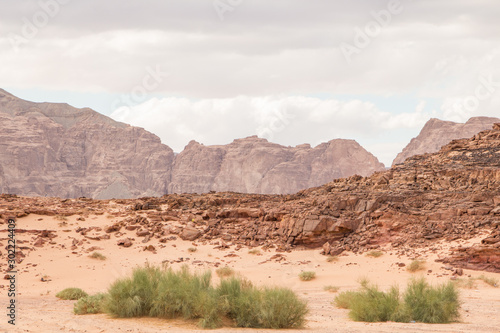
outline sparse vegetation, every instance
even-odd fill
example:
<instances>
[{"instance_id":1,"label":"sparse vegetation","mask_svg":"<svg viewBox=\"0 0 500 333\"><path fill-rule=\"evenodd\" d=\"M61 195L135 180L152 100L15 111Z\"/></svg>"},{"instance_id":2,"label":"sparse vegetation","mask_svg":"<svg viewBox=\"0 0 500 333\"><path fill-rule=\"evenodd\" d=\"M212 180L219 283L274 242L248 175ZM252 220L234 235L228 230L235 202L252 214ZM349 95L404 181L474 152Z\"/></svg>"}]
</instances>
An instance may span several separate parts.
<instances>
[{"instance_id":1,"label":"sparse vegetation","mask_svg":"<svg viewBox=\"0 0 500 333\"><path fill-rule=\"evenodd\" d=\"M56 220L62 221L66 221L69 219L65 216L61 215L55 215L54 218Z\"/></svg>"},{"instance_id":2,"label":"sparse vegetation","mask_svg":"<svg viewBox=\"0 0 500 333\"><path fill-rule=\"evenodd\" d=\"M108 258L102 254L98 252L93 252L89 257L94 259L101 260L105 260Z\"/></svg>"},{"instance_id":3,"label":"sparse vegetation","mask_svg":"<svg viewBox=\"0 0 500 333\"><path fill-rule=\"evenodd\" d=\"M316 278L316 273L312 271L304 271L299 274L300 281L308 281L312 280Z\"/></svg>"},{"instance_id":4,"label":"sparse vegetation","mask_svg":"<svg viewBox=\"0 0 500 333\"><path fill-rule=\"evenodd\" d=\"M333 262L337 262L339 259L339 257L335 255L336 256L331 256L331 255L327 257L326 261L330 263Z\"/></svg>"},{"instance_id":5,"label":"sparse vegetation","mask_svg":"<svg viewBox=\"0 0 500 333\"><path fill-rule=\"evenodd\" d=\"M104 312L104 301L107 295L103 293L99 293L94 295L84 297L79 299L75 304L73 309L74 313L78 315L91 314L95 314Z\"/></svg>"},{"instance_id":6,"label":"sparse vegetation","mask_svg":"<svg viewBox=\"0 0 500 333\"><path fill-rule=\"evenodd\" d=\"M407 269L408 271L413 273L414 272L420 271L425 269L425 261L423 260L413 260L407 267Z\"/></svg>"},{"instance_id":7,"label":"sparse vegetation","mask_svg":"<svg viewBox=\"0 0 500 333\"><path fill-rule=\"evenodd\" d=\"M302 326L307 310L306 303L298 298L291 290L284 288L257 288L248 281L239 277L231 277L227 279L223 279L216 288L211 285L211 271L198 274L190 272L187 266L178 271L148 266L134 270L132 277L116 281L109 289L109 296L101 298L102 302L95 306L103 303L105 311L117 317L127 317L148 316L166 318L173 318L182 317L186 319L198 319L200 327L207 328L216 328L222 325L224 317L232 319L237 327L272 328L296 328Z\"/></svg>"},{"instance_id":8,"label":"sparse vegetation","mask_svg":"<svg viewBox=\"0 0 500 333\"><path fill-rule=\"evenodd\" d=\"M375 258L381 257L384 253L381 251L375 250L373 250L371 251L367 253L366 252L366 256L372 257Z\"/></svg>"},{"instance_id":9,"label":"sparse vegetation","mask_svg":"<svg viewBox=\"0 0 500 333\"><path fill-rule=\"evenodd\" d=\"M86 292L79 288L67 288L63 290L56 294L56 297L65 300L77 300L88 295Z\"/></svg>"},{"instance_id":10,"label":"sparse vegetation","mask_svg":"<svg viewBox=\"0 0 500 333\"><path fill-rule=\"evenodd\" d=\"M232 276L234 274L234 270L231 268L227 266L219 268L216 270L216 274L221 278Z\"/></svg>"},{"instance_id":11,"label":"sparse vegetation","mask_svg":"<svg viewBox=\"0 0 500 333\"><path fill-rule=\"evenodd\" d=\"M387 292L380 291L377 286L369 284L366 280L361 282L361 291L346 291L339 294L335 299L335 305L341 308L346 308L350 309L349 316L356 321L378 322L383 321L388 321L407 322L411 320L427 323L448 323L457 320L459 316L458 310L460 305L458 298L458 292L454 284L451 282L434 287L431 286L423 279L412 279L408 285L406 291L401 297L397 287L393 287Z\"/></svg>"},{"instance_id":12,"label":"sparse vegetation","mask_svg":"<svg viewBox=\"0 0 500 333\"><path fill-rule=\"evenodd\" d=\"M337 292L340 288L337 286L327 285L329 286L324 286L324 288L323 288L325 291L332 292L332 293Z\"/></svg>"},{"instance_id":13,"label":"sparse vegetation","mask_svg":"<svg viewBox=\"0 0 500 333\"><path fill-rule=\"evenodd\" d=\"M253 250L249 250L248 253L254 255L260 255L261 253L262 252L258 249L251 249Z\"/></svg>"},{"instance_id":14,"label":"sparse vegetation","mask_svg":"<svg viewBox=\"0 0 500 333\"><path fill-rule=\"evenodd\" d=\"M189 249L188 247L188 252L193 253L197 251L197 248L195 247L190 247Z\"/></svg>"},{"instance_id":15,"label":"sparse vegetation","mask_svg":"<svg viewBox=\"0 0 500 333\"><path fill-rule=\"evenodd\" d=\"M452 282L456 285L456 286L460 288L473 289L477 287L476 281L477 280L473 278L469 278L467 279L458 279Z\"/></svg>"},{"instance_id":16,"label":"sparse vegetation","mask_svg":"<svg viewBox=\"0 0 500 333\"><path fill-rule=\"evenodd\" d=\"M477 279L481 280L487 284L493 287L497 288L499 285L498 279L493 278L485 276L483 273L482 275L477 278Z\"/></svg>"}]
</instances>

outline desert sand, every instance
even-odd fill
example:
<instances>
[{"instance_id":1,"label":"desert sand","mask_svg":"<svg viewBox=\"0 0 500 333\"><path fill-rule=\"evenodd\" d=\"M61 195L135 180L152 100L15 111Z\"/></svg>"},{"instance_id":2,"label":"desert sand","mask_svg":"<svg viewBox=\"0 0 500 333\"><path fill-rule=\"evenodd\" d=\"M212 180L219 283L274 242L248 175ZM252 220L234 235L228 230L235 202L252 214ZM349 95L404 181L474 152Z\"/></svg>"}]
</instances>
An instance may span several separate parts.
<instances>
[{"instance_id":1,"label":"desert sand","mask_svg":"<svg viewBox=\"0 0 500 333\"><path fill-rule=\"evenodd\" d=\"M201 331L194 321L149 318L116 319L104 314L92 315L76 315L72 312L75 301L64 301L55 297L56 293L67 287L78 287L90 293L105 292L111 283L118 278L128 276L133 268L148 262L156 265L167 264L175 269L186 264L193 270L213 270L213 281L217 283L216 267L228 266L258 285L277 285L289 287L308 302L310 311L304 328L296 331L306 332L500 332L500 290L478 280L474 289L460 289L462 305L460 322L450 324L392 323L371 323L353 322L348 317L348 310L338 309L331 303L336 294L322 290L325 285L339 286L341 290L357 289L359 279L365 277L384 290L395 284L403 288L411 277L423 275L432 283L447 282L452 276L452 271L434 259L448 254L449 247L477 243L481 237L455 243L437 243L432 248L407 251L405 255L399 255L397 249L383 248L385 254L378 258L349 253L341 255L337 262L327 262L325 256L320 254L320 250L295 250L277 253L274 249L260 250L260 254L250 254L248 247L219 249L213 244L204 244L176 239L163 244L156 242L154 251L145 250L146 245L136 242L130 248L118 247L115 239L94 241L87 238L77 250L71 250L73 238L82 238L75 230L79 227L95 226L103 228L114 222L112 216L100 215L90 215L83 221L77 221L78 216L68 216L64 222L54 217L31 214L17 220L17 228L22 229L56 230L58 236L45 246L26 252L26 256L18 268L18 295L17 324L15 328L8 324L5 316L0 322L1 332L152 332L169 331L190 332ZM421 273L410 273L398 264L403 263L407 264L417 257L426 260L426 269ZM18 233L16 237L19 248L32 242L35 236L29 233ZM302 281L297 277L301 271L315 271L317 278L311 281ZM465 270L463 277L484 275L499 279L500 274ZM227 332L261 332L274 330L241 329L225 327L214 331ZM8 301L6 290L7 280L1 280L0 304L6 305ZM106 256L106 260L91 259L88 254L96 250ZM131 239L136 235L131 231L126 231ZM196 248L196 252L189 252L188 248ZM0 242L5 244L5 239L2 235ZM2 273L6 264L2 262Z\"/></svg>"}]
</instances>

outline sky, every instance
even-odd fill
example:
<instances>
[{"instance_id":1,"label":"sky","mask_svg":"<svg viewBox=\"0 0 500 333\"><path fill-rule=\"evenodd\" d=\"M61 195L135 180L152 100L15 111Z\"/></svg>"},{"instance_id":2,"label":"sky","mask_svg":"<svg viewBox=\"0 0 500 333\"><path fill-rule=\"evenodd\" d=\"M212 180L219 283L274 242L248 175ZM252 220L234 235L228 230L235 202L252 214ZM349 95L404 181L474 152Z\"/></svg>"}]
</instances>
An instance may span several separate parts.
<instances>
[{"instance_id":1,"label":"sky","mask_svg":"<svg viewBox=\"0 0 500 333\"><path fill-rule=\"evenodd\" d=\"M496 0L338 0L177 0L107 1L85 0L0 0L0 87L24 99L39 102L63 102L78 107L89 107L116 120L144 128L158 135L164 143L179 153L191 139L207 145L231 143L234 139L255 135L286 146L308 143L313 146L337 138L354 139L387 166L430 118L464 122L472 116L500 116L500 3Z\"/></svg>"}]
</instances>

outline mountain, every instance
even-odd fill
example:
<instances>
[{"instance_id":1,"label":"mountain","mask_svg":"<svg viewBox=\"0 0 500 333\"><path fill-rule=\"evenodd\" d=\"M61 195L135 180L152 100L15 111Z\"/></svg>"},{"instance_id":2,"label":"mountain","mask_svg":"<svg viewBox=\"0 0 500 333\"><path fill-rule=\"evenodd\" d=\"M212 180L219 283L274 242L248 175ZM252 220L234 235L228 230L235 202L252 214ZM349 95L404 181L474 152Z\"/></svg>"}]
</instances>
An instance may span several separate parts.
<instances>
[{"instance_id":1,"label":"mountain","mask_svg":"<svg viewBox=\"0 0 500 333\"><path fill-rule=\"evenodd\" d=\"M333 179L358 174L366 176L384 169L383 165L371 154L354 141L337 139L321 144L314 148L307 144L300 145L295 147L287 147L269 142L265 139L254 136L246 138L235 140L230 144L217 146L205 146L192 140L182 152L176 156L172 171L172 181L169 186L169 193L186 193L216 191L233 191L245 193L283 194L296 192L303 189L327 183Z\"/></svg>"},{"instance_id":2,"label":"mountain","mask_svg":"<svg viewBox=\"0 0 500 333\"><path fill-rule=\"evenodd\" d=\"M0 89L0 192L36 196L78 197L83 196L98 198L126 198L150 195L160 195L166 193L171 174L171 167L174 156L173 150L161 143L158 137L142 129L115 121L90 109L77 109L65 104L43 103L35 103L22 100Z\"/></svg>"},{"instance_id":3,"label":"mountain","mask_svg":"<svg viewBox=\"0 0 500 333\"><path fill-rule=\"evenodd\" d=\"M171 148L163 144L157 136L143 129L115 121L88 108L78 109L65 104L47 103L36 103L22 100L5 91L0 89L0 193L11 193L30 196L53 196L73 198L82 196L96 198L129 198L145 196L156 196L168 193L227 191L282 194L293 193L306 188L323 184L336 178L359 174L364 176L383 169L383 165L371 154L354 141L337 139L319 145L313 148L306 144L295 147L286 147L255 137L235 140L232 144L217 146L205 146L194 141L190 142L182 152L175 157Z\"/></svg>"},{"instance_id":4,"label":"mountain","mask_svg":"<svg viewBox=\"0 0 500 333\"><path fill-rule=\"evenodd\" d=\"M468 138L483 130L490 129L493 124L500 122L500 118L484 117L472 117L465 124L448 121L439 120L434 118L429 120L425 125L417 137L412 139L408 145L397 156L393 162L393 166L404 162L409 157L416 155L427 153L433 153L439 151L441 147L455 139Z\"/></svg>"}]
</instances>

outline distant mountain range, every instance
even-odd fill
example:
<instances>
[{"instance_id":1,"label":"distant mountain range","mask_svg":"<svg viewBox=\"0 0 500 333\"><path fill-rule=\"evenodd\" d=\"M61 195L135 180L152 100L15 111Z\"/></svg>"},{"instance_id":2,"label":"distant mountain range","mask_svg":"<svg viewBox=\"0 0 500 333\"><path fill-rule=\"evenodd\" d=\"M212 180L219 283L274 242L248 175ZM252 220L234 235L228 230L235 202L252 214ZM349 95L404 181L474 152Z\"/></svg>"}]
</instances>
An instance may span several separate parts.
<instances>
[{"instance_id":1,"label":"distant mountain range","mask_svg":"<svg viewBox=\"0 0 500 333\"><path fill-rule=\"evenodd\" d=\"M333 179L357 174L368 175L384 169L384 165L354 141L336 139L313 148L306 144L295 147L286 147L255 137L236 140L230 144L219 146L205 146L192 140L178 156L155 135L143 129L115 121L88 108L79 109L63 104L28 102L0 89L0 193L11 193L30 196L41 196L111 198L126 198L162 195L168 193L222 191L265 193L293 193L306 188L323 184Z\"/></svg>"},{"instance_id":2,"label":"distant mountain range","mask_svg":"<svg viewBox=\"0 0 500 333\"><path fill-rule=\"evenodd\" d=\"M247 193L264 193L285 194L324 184L336 178L347 177L356 174L366 176L385 169L378 159L353 140L335 139L315 147L305 144L294 147L287 147L269 142L256 136L235 140L228 145L208 146L192 141L177 155L155 135L143 129L116 121L88 108L78 109L65 104L31 102L20 99L0 88L0 193L11 193L28 196L87 197L105 199L163 195L167 193L185 193L217 191L233 191ZM452 139L470 136L500 120L495 118L474 118L464 125L432 119L417 137L398 156L395 162L418 153L435 151Z\"/></svg>"}]
</instances>

